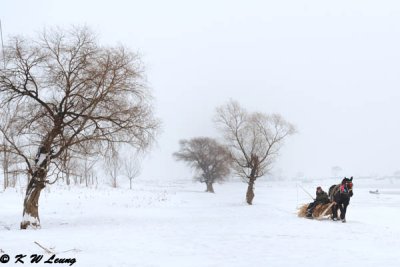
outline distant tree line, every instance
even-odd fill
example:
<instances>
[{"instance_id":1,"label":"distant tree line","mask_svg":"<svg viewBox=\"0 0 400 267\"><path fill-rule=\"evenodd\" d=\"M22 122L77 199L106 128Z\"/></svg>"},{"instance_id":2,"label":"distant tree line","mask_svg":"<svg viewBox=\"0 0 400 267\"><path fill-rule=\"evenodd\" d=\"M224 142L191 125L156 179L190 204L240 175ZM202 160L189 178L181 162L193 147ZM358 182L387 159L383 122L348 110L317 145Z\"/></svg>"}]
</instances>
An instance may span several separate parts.
<instances>
[{"instance_id":1,"label":"distant tree line","mask_svg":"<svg viewBox=\"0 0 400 267\"><path fill-rule=\"evenodd\" d=\"M141 174L141 160L142 156L134 151L127 151L122 158L118 154L108 158L102 158L98 156L83 155L75 155L68 153L63 154L58 163L54 165L54 170L47 176L52 179L53 183L57 182L68 186L72 185L76 185L88 187L97 187L99 183L105 181L99 181L98 175L99 169L108 175L108 183L112 188L117 188L123 179L129 179L129 188L132 189L133 180ZM4 190L8 188L15 188L18 184L24 187L29 183L29 175L27 174L26 167L22 161L16 156L8 151L4 144L0 148L0 167L2 179L2 185L0 185Z\"/></svg>"}]
</instances>

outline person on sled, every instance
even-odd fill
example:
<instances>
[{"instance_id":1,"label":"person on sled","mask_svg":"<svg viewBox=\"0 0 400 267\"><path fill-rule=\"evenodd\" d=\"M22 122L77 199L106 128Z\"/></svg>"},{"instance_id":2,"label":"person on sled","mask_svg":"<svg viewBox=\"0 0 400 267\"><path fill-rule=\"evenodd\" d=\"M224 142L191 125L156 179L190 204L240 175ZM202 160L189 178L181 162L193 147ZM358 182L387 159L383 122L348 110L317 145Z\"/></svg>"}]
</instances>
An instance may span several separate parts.
<instances>
[{"instance_id":1,"label":"person on sled","mask_svg":"<svg viewBox=\"0 0 400 267\"><path fill-rule=\"evenodd\" d=\"M316 190L316 197L314 201L315 202L310 203L307 209L306 217L311 218L312 218L312 215L313 211L317 205L322 204L326 204L330 202L328 195L325 191L324 192L320 186L318 186Z\"/></svg>"}]
</instances>

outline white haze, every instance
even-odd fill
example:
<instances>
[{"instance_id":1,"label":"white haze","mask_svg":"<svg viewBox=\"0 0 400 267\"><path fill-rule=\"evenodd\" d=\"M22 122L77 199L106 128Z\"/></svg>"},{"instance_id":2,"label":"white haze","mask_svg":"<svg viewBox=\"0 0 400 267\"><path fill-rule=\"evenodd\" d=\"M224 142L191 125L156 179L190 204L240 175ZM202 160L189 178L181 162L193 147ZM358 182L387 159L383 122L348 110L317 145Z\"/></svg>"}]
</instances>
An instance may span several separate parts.
<instances>
[{"instance_id":1,"label":"white haze","mask_svg":"<svg viewBox=\"0 0 400 267\"><path fill-rule=\"evenodd\" d=\"M191 175L183 165L174 161L170 155L178 149L178 139L199 136L218 136L212 122L215 107L233 98L249 110L280 114L297 126L298 134L288 139L272 173L288 177L303 176L307 177L330 176L332 166L342 166L344 175L389 175L400 169L397 155L400 148L400 104L400 4L396 1L144 1L12 1L1 2L0 11L4 37L15 34L32 34L46 27L85 24L93 28L99 35L102 43L110 44L123 43L141 54L147 70L147 78L154 95L157 115L163 120L163 133L159 136L157 145L145 162L142 178L186 178Z\"/></svg>"}]
</instances>

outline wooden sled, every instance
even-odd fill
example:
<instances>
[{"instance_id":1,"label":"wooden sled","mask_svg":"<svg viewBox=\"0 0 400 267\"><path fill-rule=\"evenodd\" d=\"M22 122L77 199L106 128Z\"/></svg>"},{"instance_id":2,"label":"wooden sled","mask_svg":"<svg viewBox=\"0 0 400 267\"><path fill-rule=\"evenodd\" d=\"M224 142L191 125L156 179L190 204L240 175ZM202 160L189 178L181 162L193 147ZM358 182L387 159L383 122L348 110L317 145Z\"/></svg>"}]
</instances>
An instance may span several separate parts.
<instances>
[{"instance_id":1,"label":"wooden sled","mask_svg":"<svg viewBox=\"0 0 400 267\"><path fill-rule=\"evenodd\" d=\"M329 203L327 204L320 204L315 207L313 211L312 218L320 220L322 219L326 219L332 216L332 209L333 203ZM298 213L298 217L308 218L306 217L307 209L309 204L304 204L304 205L300 207Z\"/></svg>"}]
</instances>

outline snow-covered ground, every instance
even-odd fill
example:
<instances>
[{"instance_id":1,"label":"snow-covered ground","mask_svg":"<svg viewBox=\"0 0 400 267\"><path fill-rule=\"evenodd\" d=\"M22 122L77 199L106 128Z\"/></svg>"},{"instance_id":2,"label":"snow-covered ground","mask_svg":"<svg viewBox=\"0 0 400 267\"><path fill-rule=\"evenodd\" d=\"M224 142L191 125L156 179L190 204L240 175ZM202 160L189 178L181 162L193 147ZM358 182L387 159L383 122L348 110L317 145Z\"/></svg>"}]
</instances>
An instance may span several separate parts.
<instances>
[{"instance_id":1,"label":"snow-covered ground","mask_svg":"<svg viewBox=\"0 0 400 267\"><path fill-rule=\"evenodd\" d=\"M43 192L40 200L41 230L19 230L23 197L21 190L10 189L0 193L0 254L8 253L12 260L3 266L14 266L15 254L26 254L25 263L31 254L44 254L46 259L50 257L34 241L58 253L58 258L76 258L75 266L242 266L399 266L400 236L400 194L393 194L400 191L400 180L354 179L354 195L348 208L347 223L310 220L296 217L296 207L311 200L295 182L276 182L261 178L256 184L254 206L248 206L244 201L246 185L240 182L231 182L215 186L216 194L204 193L204 185L185 181L136 181L133 190L102 187L98 189L50 187ZM313 195L316 185L321 185L326 191L331 184L341 181L329 180L316 180L302 185ZM369 190L390 191L392 194L370 195ZM48 266L42 261L38 266ZM26 263L17 266L31 266Z\"/></svg>"}]
</instances>

